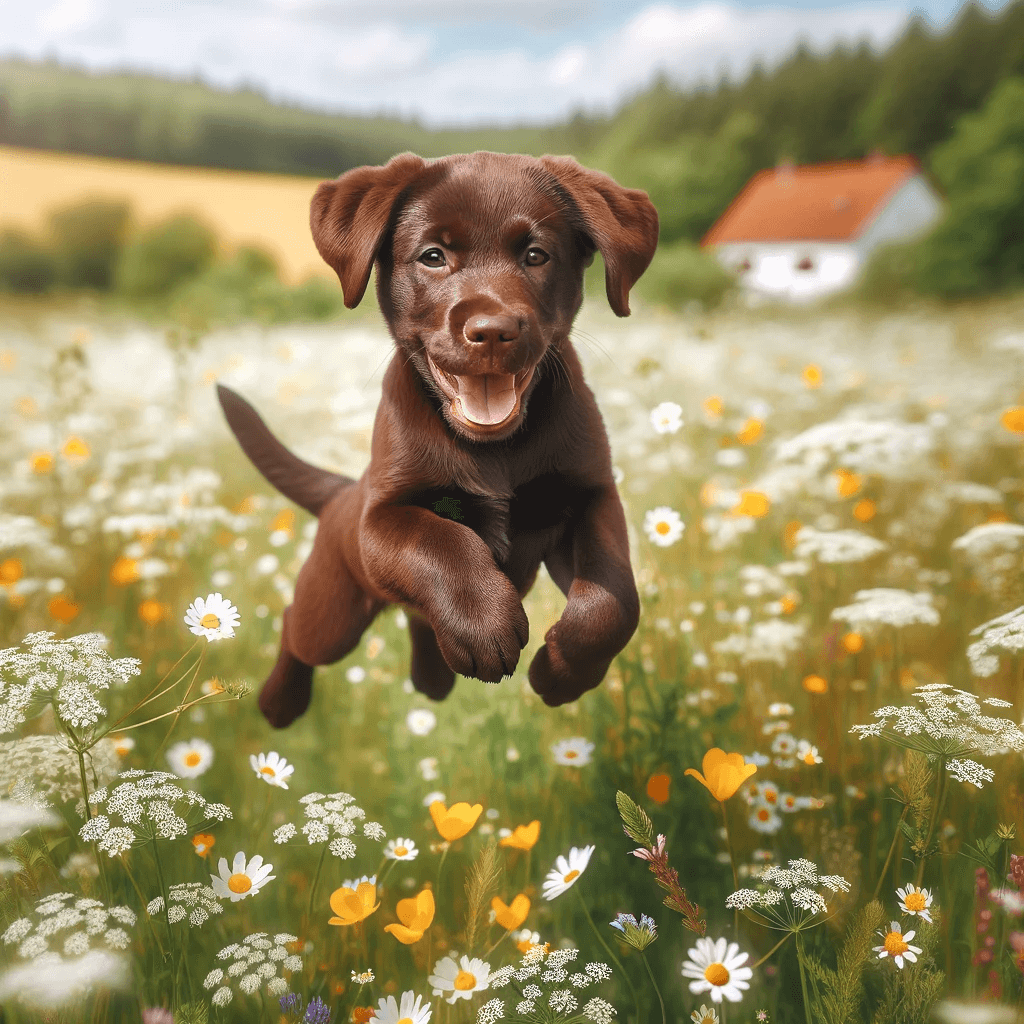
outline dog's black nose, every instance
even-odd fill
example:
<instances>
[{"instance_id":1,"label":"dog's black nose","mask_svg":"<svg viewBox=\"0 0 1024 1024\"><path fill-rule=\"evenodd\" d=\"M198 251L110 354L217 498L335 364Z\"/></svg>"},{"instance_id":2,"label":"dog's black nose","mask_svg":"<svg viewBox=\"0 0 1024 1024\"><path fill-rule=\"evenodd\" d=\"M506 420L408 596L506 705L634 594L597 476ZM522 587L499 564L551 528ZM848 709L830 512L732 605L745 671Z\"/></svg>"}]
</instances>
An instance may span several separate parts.
<instances>
[{"instance_id":1,"label":"dog's black nose","mask_svg":"<svg viewBox=\"0 0 1024 1024\"><path fill-rule=\"evenodd\" d=\"M464 328L465 339L473 343L488 343L509 342L518 339L521 332L519 318L509 315L476 314L467 319Z\"/></svg>"}]
</instances>

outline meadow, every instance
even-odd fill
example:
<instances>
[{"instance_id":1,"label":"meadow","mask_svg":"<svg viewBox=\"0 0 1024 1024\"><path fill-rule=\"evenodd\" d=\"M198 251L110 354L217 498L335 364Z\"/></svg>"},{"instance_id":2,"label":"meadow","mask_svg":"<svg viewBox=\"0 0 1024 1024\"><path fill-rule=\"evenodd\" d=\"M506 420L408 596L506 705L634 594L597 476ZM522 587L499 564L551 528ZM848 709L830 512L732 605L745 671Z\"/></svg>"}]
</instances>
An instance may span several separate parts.
<instances>
[{"instance_id":1,"label":"meadow","mask_svg":"<svg viewBox=\"0 0 1024 1024\"><path fill-rule=\"evenodd\" d=\"M225 427L212 385L222 381L250 399L283 441L309 462L358 476L364 468L390 339L367 322L218 329L183 349L175 332L82 310L0 309L0 796L0 1020L12 1021L266 1022L697 1024L1012 1021L1024 997L1024 771L1024 391L1024 301L1006 300L875 313L854 306L667 316L648 309L621 323L587 306L573 337L608 427L643 608L639 630L598 689L563 709L545 708L526 681L528 662L565 601L544 571L525 603L532 635L514 675L495 686L460 678L450 699L434 705L411 689L405 613L388 608L344 662L317 671L311 710L289 729L275 733L258 714L255 694L276 658L282 613L317 526L268 487L249 465Z\"/></svg>"}]
</instances>

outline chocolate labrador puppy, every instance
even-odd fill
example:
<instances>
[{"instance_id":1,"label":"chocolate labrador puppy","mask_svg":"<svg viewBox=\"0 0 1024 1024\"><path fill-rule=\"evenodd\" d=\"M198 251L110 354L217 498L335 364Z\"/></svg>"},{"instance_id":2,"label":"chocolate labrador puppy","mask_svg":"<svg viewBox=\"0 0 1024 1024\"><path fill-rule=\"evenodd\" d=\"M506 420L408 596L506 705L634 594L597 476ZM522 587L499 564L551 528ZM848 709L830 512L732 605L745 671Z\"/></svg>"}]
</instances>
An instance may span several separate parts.
<instances>
[{"instance_id":1,"label":"chocolate labrador puppy","mask_svg":"<svg viewBox=\"0 0 1024 1024\"><path fill-rule=\"evenodd\" d=\"M297 579L293 602L284 612L280 655L260 694L260 707L272 725L284 728L307 709L314 666L332 664L350 653L380 611L392 603L407 608L412 647L411 679L419 691L439 701L452 690L455 673L494 683L514 672L530 629L521 601L533 584L541 561L568 600L559 621L549 629L529 668L530 684L549 706L572 702L597 684L638 627L639 601L630 565L625 518L613 479L609 445L599 411L568 336L582 301L583 271L599 249L605 262L607 298L617 316L629 315L628 293L655 255L658 217L647 196L563 156L535 158L480 152L431 160L404 153L383 166L357 168L319 186L311 203L311 230L319 252L339 276L347 308L359 304L375 264L378 300L397 350L386 371L373 432L370 464L359 480L317 469L286 450L242 397L222 386L217 391L228 422L248 457L276 489L320 519L314 546Z\"/></svg>"}]
</instances>

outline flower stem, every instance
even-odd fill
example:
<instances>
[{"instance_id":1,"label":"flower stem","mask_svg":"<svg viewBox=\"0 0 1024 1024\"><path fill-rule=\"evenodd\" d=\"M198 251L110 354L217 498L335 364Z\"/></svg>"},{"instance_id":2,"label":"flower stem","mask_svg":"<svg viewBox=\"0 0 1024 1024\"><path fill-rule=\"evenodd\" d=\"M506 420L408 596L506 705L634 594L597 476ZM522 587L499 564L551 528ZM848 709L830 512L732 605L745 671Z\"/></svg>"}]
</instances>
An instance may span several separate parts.
<instances>
[{"instance_id":1,"label":"flower stem","mask_svg":"<svg viewBox=\"0 0 1024 1024\"><path fill-rule=\"evenodd\" d=\"M896 827L894 831L893 839L886 859L878 878L872 899L877 900L891 861L893 857L898 840L901 835L900 825L905 819L910 808L908 803L904 808Z\"/></svg>"},{"instance_id":2,"label":"flower stem","mask_svg":"<svg viewBox=\"0 0 1024 1024\"><path fill-rule=\"evenodd\" d=\"M945 797L946 793L946 769L944 759L940 760L938 783L937 781L935 800L928 831L918 867L915 885L920 886L922 882L928 853Z\"/></svg>"},{"instance_id":3,"label":"flower stem","mask_svg":"<svg viewBox=\"0 0 1024 1024\"><path fill-rule=\"evenodd\" d=\"M176 979L175 964L175 953L173 935L169 918L169 897L167 888L165 884L159 852L159 840L154 838L153 843L154 855L161 894L164 901L165 920L167 927L169 953L170 957L172 978Z\"/></svg>"},{"instance_id":4,"label":"flower stem","mask_svg":"<svg viewBox=\"0 0 1024 1024\"><path fill-rule=\"evenodd\" d=\"M90 821L93 815L89 802L89 792L87 780L87 775L84 758L84 752L75 741L75 747L78 759L84 806L84 818L86 822ZM103 887L108 899L112 899L113 895L102 854L98 847L98 843L94 840L92 844L100 874Z\"/></svg>"},{"instance_id":5,"label":"flower stem","mask_svg":"<svg viewBox=\"0 0 1024 1024\"><path fill-rule=\"evenodd\" d=\"M640 1008L638 993L631 979L622 964L605 941L595 924L580 890L576 889L579 900L589 924L598 940L625 979L633 997L637 1015L637 1024L641 1024L643 1019Z\"/></svg>"},{"instance_id":6,"label":"flower stem","mask_svg":"<svg viewBox=\"0 0 1024 1024\"><path fill-rule=\"evenodd\" d=\"M719 801L722 810L724 827L727 845L732 871L734 886L734 891L739 889L738 880L738 874L728 821L728 815L725 801ZM734 940L738 941L739 937L738 933L739 911L737 907L734 911Z\"/></svg>"},{"instance_id":7,"label":"flower stem","mask_svg":"<svg viewBox=\"0 0 1024 1024\"><path fill-rule=\"evenodd\" d=\"M802 994L805 1012L805 1016L806 1024L813 1024L810 1001L808 992L804 961L803 944L799 933L796 933L796 942L798 965L800 976Z\"/></svg>"},{"instance_id":8,"label":"flower stem","mask_svg":"<svg viewBox=\"0 0 1024 1024\"><path fill-rule=\"evenodd\" d=\"M128 864L126 855L122 852L121 857L121 861L130 880L139 898L142 907L146 913L154 939L160 951L162 959L166 960L166 952L157 932L152 918L145 909L148 903L140 888L136 879Z\"/></svg>"},{"instance_id":9,"label":"flower stem","mask_svg":"<svg viewBox=\"0 0 1024 1024\"><path fill-rule=\"evenodd\" d=\"M307 930L312 920L312 912L316 890L318 885L325 857L328 847L328 842L322 844L322 851L317 866L313 881L311 885L306 917L307 921Z\"/></svg>"},{"instance_id":10,"label":"flower stem","mask_svg":"<svg viewBox=\"0 0 1024 1024\"><path fill-rule=\"evenodd\" d=\"M764 956L754 964L752 966L753 970L759 967L763 964L795 933L790 931L786 933L782 939Z\"/></svg>"},{"instance_id":11,"label":"flower stem","mask_svg":"<svg viewBox=\"0 0 1024 1024\"><path fill-rule=\"evenodd\" d=\"M648 973L658 999L661 1010L662 1024L667 1024L667 1018L664 1003L654 975L644 952L641 949L640 954Z\"/></svg>"}]
</instances>

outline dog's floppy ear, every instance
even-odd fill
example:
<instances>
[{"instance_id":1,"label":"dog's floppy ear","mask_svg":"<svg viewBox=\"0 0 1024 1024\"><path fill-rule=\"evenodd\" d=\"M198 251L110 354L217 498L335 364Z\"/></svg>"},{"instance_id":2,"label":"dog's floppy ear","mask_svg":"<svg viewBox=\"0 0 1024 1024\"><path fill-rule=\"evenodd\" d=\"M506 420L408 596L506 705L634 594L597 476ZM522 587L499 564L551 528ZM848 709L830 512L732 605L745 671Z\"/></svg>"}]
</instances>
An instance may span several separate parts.
<instances>
[{"instance_id":1,"label":"dog's floppy ear","mask_svg":"<svg viewBox=\"0 0 1024 1024\"><path fill-rule=\"evenodd\" d=\"M657 211L644 191L622 187L606 174L583 167L571 157L542 156L539 161L559 182L575 203L583 217L587 232L603 258L606 270L606 287L609 303L616 315L622 317L629 315L629 291L648 267L657 247L659 226Z\"/></svg>"},{"instance_id":2,"label":"dog's floppy ear","mask_svg":"<svg viewBox=\"0 0 1024 1024\"><path fill-rule=\"evenodd\" d=\"M386 165L359 167L319 186L311 201L310 222L313 239L322 257L337 273L342 287L346 308L355 308L363 297L374 261L388 224L395 201L403 190L427 165L423 159L410 152L393 157Z\"/></svg>"}]
</instances>

